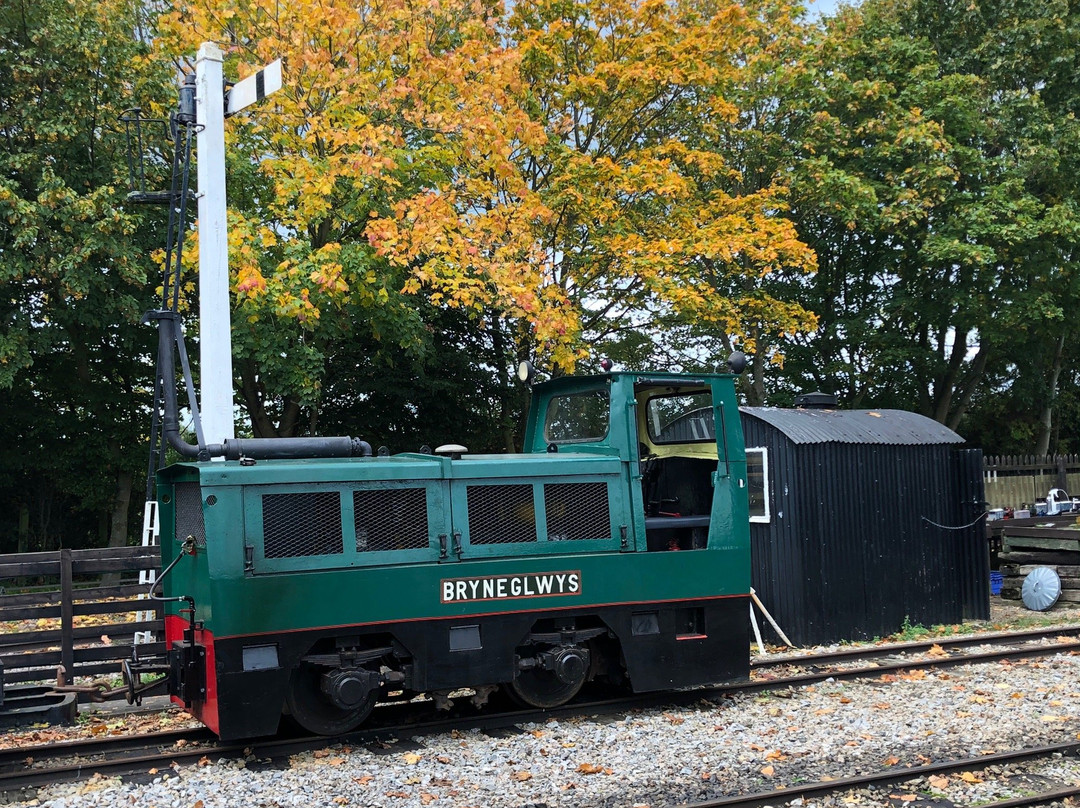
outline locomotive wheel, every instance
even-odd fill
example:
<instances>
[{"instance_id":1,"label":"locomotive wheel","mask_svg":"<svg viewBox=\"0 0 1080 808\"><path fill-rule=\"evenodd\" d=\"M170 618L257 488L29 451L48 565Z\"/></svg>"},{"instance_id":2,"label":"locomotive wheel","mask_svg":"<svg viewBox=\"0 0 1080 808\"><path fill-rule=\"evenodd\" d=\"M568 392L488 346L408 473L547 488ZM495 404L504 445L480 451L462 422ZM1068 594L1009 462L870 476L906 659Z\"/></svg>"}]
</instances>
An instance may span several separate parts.
<instances>
[{"instance_id":1,"label":"locomotive wheel","mask_svg":"<svg viewBox=\"0 0 1080 808\"><path fill-rule=\"evenodd\" d=\"M553 671L536 668L518 671L515 679L508 684L508 691L513 699L523 705L543 709L547 709L559 706L571 700L582 688L587 678L588 664L583 664L563 668L562 678Z\"/></svg>"},{"instance_id":2,"label":"locomotive wheel","mask_svg":"<svg viewBox=\"0 0 1080 808\"><path fill-rule=\"evenodd\" d=\"M286 703L290 716L306 731L320 735L335 735L347 732L357 727L371 714L375 704L377 692L372 690L356 708L346 710L334 705L322 691L321 678L326 669L306 662L301 662L298 668L294 670L286 697Z\"/></svg>"}]
</instances>

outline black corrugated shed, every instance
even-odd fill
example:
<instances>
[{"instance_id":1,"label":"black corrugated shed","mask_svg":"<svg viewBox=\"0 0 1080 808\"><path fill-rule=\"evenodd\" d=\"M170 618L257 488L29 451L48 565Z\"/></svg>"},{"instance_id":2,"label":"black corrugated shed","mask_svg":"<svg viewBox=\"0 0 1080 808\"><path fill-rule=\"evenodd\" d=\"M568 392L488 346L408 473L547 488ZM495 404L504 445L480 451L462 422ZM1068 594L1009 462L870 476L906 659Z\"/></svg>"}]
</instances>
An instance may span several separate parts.
<instances>
[{"instance_id":1,"label":"black corrugated shed","mask_svg":"<svg viewBox=\"0 0 1080 808\"><path fill-rule=\"evenodd\" d=\"M741 410L746 447L766 449L769 520L751 522L752 585L790 639L799 646L888 635L900 629L905 621L926 626L989 618L989 561L981 514L983 507L981 450L959 448L964 439L931 419L898 410L858 411L745 407Z\"/></svg>"}]
</instances>

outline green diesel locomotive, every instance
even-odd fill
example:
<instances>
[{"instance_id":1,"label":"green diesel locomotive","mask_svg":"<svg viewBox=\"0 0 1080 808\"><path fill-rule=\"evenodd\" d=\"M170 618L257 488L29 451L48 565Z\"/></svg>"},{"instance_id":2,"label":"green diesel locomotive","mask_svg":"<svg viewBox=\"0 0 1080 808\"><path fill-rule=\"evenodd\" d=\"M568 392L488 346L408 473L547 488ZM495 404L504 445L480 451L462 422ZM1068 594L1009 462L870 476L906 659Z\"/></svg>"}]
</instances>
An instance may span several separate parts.
<instances>
[{"instance_id":1,"label":"green diesel locomotive","mask_svg":"<svg viewBox=\"0 0 1080 808\"><path fill-rule=\"evenodd\" d=\"M570 701L588 680L627 683L636 692L745 680L749 666L749 540L744 446L732 374L608 373L548 381L535 385L522 454L471 454L458 445L427 452L333 457L296 457L305 451L260 452L263 441L236 441L219 453L237 459L208 462L207 453L158 473L163 571L157 583L166 604L167 660L133 660L125 672L133 686L150 670L167 671L168 691L222 739L273 735L284 713L313 733L336 734L360 725L378 701L426 693L443 708L454 691L469 690L478 705L499 687L524 704L547 708Z\"/></svg>"}]
</instances>

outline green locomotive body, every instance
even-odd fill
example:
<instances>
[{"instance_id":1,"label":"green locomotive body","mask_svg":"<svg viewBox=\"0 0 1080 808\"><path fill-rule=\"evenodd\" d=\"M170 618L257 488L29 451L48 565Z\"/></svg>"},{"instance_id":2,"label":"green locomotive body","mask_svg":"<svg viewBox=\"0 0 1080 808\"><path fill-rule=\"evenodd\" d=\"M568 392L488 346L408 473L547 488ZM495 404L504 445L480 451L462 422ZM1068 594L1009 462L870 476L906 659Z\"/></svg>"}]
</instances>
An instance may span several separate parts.
<instances>
[{"instance_id":1,"label":"green locomotive body","mask_svg":"<svg viewBox=\"0 0 1080 808\"><path fill-rule=\"evenodd\" d=\"M460 447L376 457L183 462L159 473L164 572L159 583L169 603L166 616L170 694L225 740L273 734L284 712L310 731L328 734L349 730L367 717L376 701L425 693L445 707L452 691L471 689L478 704L499 686L524 703L546 708L568 701L590 679L626 682L637 692L743 680L749 668L749 544L745 456L732 374L617 373L552 380L535 386L522 454L470 455Z\"/></svg>"}]
</instances>

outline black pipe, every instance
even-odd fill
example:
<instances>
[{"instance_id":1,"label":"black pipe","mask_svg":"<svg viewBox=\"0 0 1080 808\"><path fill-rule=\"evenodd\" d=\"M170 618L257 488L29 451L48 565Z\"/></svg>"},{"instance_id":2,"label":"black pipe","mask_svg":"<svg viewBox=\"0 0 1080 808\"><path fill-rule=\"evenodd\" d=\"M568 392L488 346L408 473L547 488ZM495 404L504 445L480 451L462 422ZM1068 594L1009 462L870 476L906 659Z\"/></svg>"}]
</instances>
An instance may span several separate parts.
<instances>
[{"instance_id":1,"label":"black pipe","mask_svg":"<svg viewBox=\"0 0 1080 808\"><path fill-rule=\"evenodd\" d=\"M291 459L345 457L369 457L373 454L370 444L365 441L347 436L331 437L226 439L223 443L200 445L189 444L181 437L177 396L174 346L181 337L178 313L169 311L153 311L144 316L144 321L157 320L159 332L158 372L162 381L164 396L164 412L162 422L162 432L168 444L184 457L205 461L217 456L236 461L242 458L263 459Z\"/></svg>"}]
</instances>

